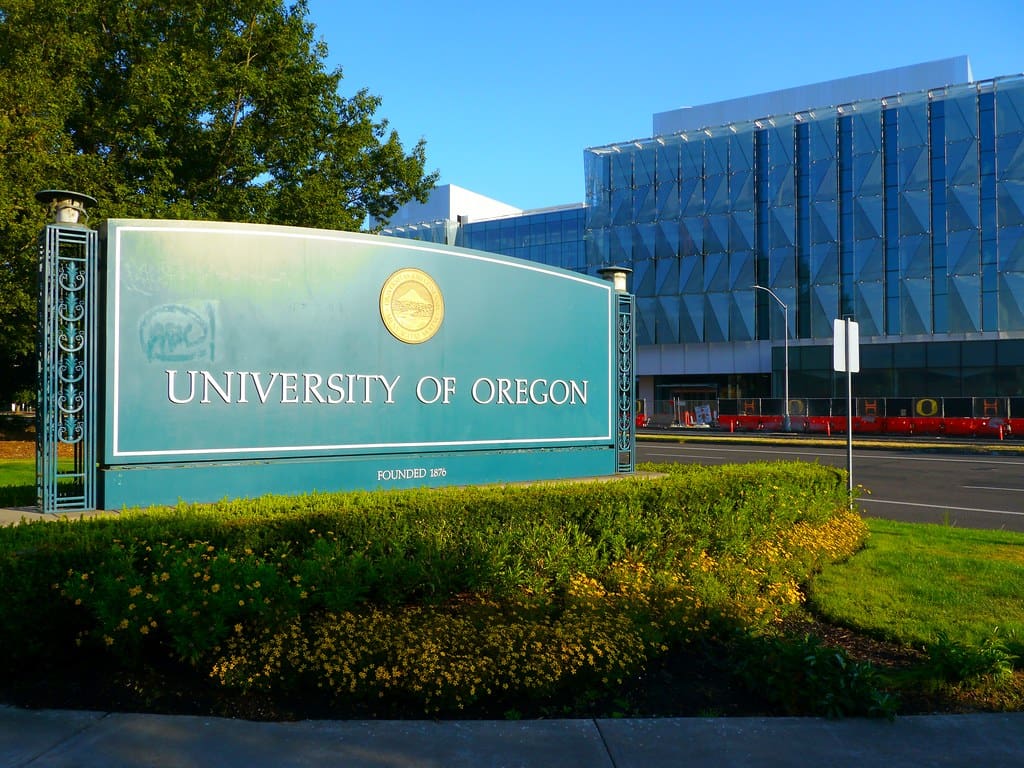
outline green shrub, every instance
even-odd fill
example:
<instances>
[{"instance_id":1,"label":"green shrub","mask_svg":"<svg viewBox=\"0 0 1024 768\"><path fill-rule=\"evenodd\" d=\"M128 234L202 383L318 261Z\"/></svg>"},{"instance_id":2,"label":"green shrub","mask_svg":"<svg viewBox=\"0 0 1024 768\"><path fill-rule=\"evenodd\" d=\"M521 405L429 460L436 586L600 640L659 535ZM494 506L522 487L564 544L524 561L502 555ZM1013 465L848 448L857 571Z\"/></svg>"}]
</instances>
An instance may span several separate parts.
<instances>
[{"instance_id":1,"label":"green shrub","mask_svg":"<svg viewBox=\"0 0 1024 768\"><path fill-rule=\"evenodd\" d=\"M763 637L749 638L739 644L738 658L741 677L751 689L779 704L791 715L813 715L834 718L849 716L894 717L896 712L896 700L886 692L877 671L871 663L852 661L843 649L825 646L815 637L808 635L802 638L782 637Z\"/></svg>"},{"instance_id":2,"label":"green shrub","mask_svg":"<svg viewBox=\"0 0 1024 768\"><path fill-rule=\"evenodd\" d=\"M980 645L960 644L952 641L945 632L939 632L934 642L927 644L926 649L927 661L922 672L940 684L972 684L986 679L997 684L1010 678L1013 673L1015 656L1009 653L1004 642L995 635L985 639Z\"/></svg>"},{"instance_id":3,"label":"green shrub","mask_svg":"<svg viewBox=\"0 0 1024 768\"><path fill-rule=\"evenodd\" d=\"M801 586L824 563L850 556L865 540L865 524L848 511L844 475L830 468L800 463L715 468L649 465L660 476L623 478L613 482L303 495L133 511L74 522L41 522L0 529L0 644L6 651L0 662L13 672L78 649L135 663L170 655L194 669L211 669L224 684L290 689L320 681L337 694L351 689L351 679L335 669L343 654L356 653L360 696L393 695L428 712L467 704L484 692L519 686L535 695L582 680L599 687L710 627L716 616L766 627L802 602ZM407 650L429 642L453 649L446 665L427 666ZM540 648L526 666L515 667L510 655ZM432 685L430 695L408 688L414 678ZM358 646L338 644L342 625ZM403 681L385 686L381 668Z\"/></svg>"}]
</instances>

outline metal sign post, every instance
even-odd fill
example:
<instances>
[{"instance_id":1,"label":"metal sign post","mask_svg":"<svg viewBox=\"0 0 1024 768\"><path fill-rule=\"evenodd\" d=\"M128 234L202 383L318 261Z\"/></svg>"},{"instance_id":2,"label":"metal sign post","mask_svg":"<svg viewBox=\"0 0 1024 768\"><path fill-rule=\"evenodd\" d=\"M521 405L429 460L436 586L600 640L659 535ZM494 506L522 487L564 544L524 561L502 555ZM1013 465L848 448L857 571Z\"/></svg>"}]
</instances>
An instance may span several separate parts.
<instances>
[{"instance_id":1,"label":"metal sign post","mask_svg":"<svg viewBox=\"0 0 1024 768\"><path fill-rule=\"evenodd\" d=\"M35 198L49 207L54 221L44 227L39 239L39 293L37 363L38 368L36 477L38 510L44 513L92 510L96 508L96 448L97 426L96 364L98 341L97 326L97 232L86 226L86 206L96 204L96 200L88 195L66 190L43 190ZM62 447L73 452L73 466L69 468L58 463L58 450Z\"/></svg>"},{"instance_id":2,"label":"metal sign post","mask_svg":"<svg viewBox=\"0 0 1024 768\"><path fill-rule=\"evenodd\" d=\"M852 449L853 415L852 372L859 372L859 327L857 323L848 318L834 320L834 371L846 371L847 377L847 450L848 494L850 507L853 508L853 453Z\"/></svg>"}]
</instances>

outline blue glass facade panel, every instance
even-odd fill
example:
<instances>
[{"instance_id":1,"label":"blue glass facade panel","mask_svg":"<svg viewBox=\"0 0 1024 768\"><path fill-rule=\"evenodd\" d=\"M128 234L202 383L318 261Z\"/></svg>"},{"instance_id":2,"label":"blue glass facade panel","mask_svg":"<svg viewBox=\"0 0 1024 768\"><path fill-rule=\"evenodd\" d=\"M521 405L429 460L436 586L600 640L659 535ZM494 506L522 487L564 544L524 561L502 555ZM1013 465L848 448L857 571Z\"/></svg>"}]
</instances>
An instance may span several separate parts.
<instances>
[{"instance_id":1,"label":"blue glass facade panel","mask_svg":"<svg viewBox=\"0 0 1024 768\"><path fill-rule=\"evenodd\" d=\"M936 89L589 149L585 153L586 208L524 215L509 222L465 224L458 243L593 273L600 267L621 263L634 269L631 288L636 295L638 344L681 344L782 339L785 317L770 295L751 286L766 285L788 306L790 338L828 345L835 317L851 316L859 322L862 343L897 343L903 337L970 340L985 334L1024 333L1024 76ZM919 379L894 373L884 378L898 387Z\"/></svg>"},{"instance_id":2,"label":"blue glass facade panel","mask_svg":"<svg viewBox=\"0 0 1024 768\"><path fill-rule=\"evenodd\" d=\"M755 283L770 287L790 309L790 335L799 339L830 339L833 318L850 315L860 322L862 339L1024 331L1024 78L1012 77L714 128L657 138L655 182L666 176L679 190L657 187L655 222L678 226L679 341L778 340L784 320L769 295L749 288ZM670 238L660 239L656 257L671 251ZM588 220L588 233L602 228L596 211ZM666 264L659 271L674 278L677 274ZM672 280L661 280L663 296Z\"/></svg>"}]
</instances>

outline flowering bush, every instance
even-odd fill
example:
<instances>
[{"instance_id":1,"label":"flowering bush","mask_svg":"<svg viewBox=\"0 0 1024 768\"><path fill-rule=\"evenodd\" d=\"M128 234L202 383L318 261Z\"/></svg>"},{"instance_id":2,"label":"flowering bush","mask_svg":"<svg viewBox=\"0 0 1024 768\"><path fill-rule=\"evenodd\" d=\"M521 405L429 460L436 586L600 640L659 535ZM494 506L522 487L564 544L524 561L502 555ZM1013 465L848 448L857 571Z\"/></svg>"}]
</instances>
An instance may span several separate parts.
<instances>
[{"instance_id":1,"label":"flowering bush","mask_svg":"<svg viewBox=\"0 0 1024 768\"><path fill-rule=\"evenodd\" d=\"M204 670L221 685L255 691L322 691L337 700L379 702L380 711L459 712L468 707L549 696L553 691L610 689L664 653L709 633L723 620L756 628L769 626L802 602L802 586L822 564L852 555L867 536L864 523L848 510L844 475L825 466L772 464L723 467L644 466L658 475L622 479L617 482L301 496L128 512L116 518L0 529L0 579L8 593L0 605L0 642L16 650L1 660L11 668L75 648L136 662L173 656L191 670Z\"/></svg>"}]
</instances>

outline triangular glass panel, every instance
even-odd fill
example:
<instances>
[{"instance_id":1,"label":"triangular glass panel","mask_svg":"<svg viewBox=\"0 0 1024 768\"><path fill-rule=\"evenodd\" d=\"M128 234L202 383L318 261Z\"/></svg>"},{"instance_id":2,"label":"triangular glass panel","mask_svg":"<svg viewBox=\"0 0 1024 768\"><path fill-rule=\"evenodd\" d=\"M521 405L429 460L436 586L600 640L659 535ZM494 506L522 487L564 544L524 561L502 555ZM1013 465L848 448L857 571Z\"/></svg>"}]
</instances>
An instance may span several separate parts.
<instances>
[{"instance_id":1,"label":"triangular glass panel","mask_svg":"<svg viewBox=\"0 0 1024 768\"><path fill-rule=\"evenodd\" d=\"M754 303L751 299L751 291L738 291L730 294L730 319L729 324L731 341L749 341L754 339Z\"/></svg>"},{"instance_id":2,"label":"triangular glass panel","mask_svg":"<svg viewBox=\"0 0 1024 768\"><path fill-rule=\"evenodd\" d=\"M903 107L898 109L898 138L897 143L900 150L912 147L922 147L927 145L927 113L924 105L915 105L911 107Z\"/></svg>"},{"instance_id":3,"label":"triangular glass panel","mask_svg":"<svg viewBox=\"0 0 1024 768\"><path fill-rule=\"evenodd\" d=\"M770 243L772 247L792 246L795 241L795 207L779 207L770 209L771 222L770 237Z\"/></svg>"},{"instance_id":4,"label":"triangular glass panel","mask_svg":"<svg viewBox=\"0 0 1024 768\"><path fill-rule=\"evenodd\" d=\"M633 221L640 223L654 222L656 211L656 200L654 188L651 186L643 186L635 189L633 198L634 202L633 213Z\"/></svg>"},{"instance_id":5,"label":"triangular glass panel","mask_svg":"<svg viewBox=\"0 0 1024 768\"><path fill-rule=\"evenodd\" d=\"M854 125L854 155L871 154L877 154L880 147L881 135L880 110L855 114Z\"/></svg>"},{"instance_id":6,"label":"triangular glass panel","mask_svg":"<svg viewBox=\"0 0 1024 768\"><path fill-rule=\"evenodd\" d=\"M770 286L777 294L782 287L794 285L796 280L795 265L795 247L787 248L773 248L769 255L769 270Z\"/></svg>"},{"instance_id":7,"label":"triangular glass panel","mask_svg":"<svg viewBox=\"0 0 1024 768\"><path fill-rule=\"evenodd\" d=\"M997 134L1001 135L1024 132L1024 88L1018 81L1008 85L997 84L995 100Z\"/></svg>"},{"instance_id":8,"label":"triangular glass panel","mask_svg":"<svg viewBox=\"0 0 1024 768\"><path fill-rule=\"evenodd\" d=\"M709 176L721 174L725 174L728 169L728 139L725 137L717 137L704 142L705 146L704 169L705 176Z\"/></svg>"},{"instance_id":9,"label":"triangular glass panel","mask_svg":"<svg viewBox=\"0 0 1024 768\"><path fill-rule=\"evenodd\" d=\"M855 276L858 281L879 281L883 279L885 274L884 265L884 250L881 238L869 240L863 240L855 242Z\"/></svg>"},{"instance_id":10,"label":"triangular glass panel","mask_svg":"<svg viewBox=\"0 0 1024 768\"><path fill-rule=\"evenodd\" d=\"M932 280L925 278L901 280L900 311L900 319L902 332L907 335L927 334L931 332L931 308Z\"/></svg>"},{"instance_id":11,"label":"triangular glass panel","mask_svg":"<svg viewBox=\"0 0 1024 768\"><path fill-rule=\"evenodd\" d=\"M947 229L952 232L967 229L974 229L978 228L979 206L979 188L975 186L971 187L961 187L948 187L947 194Z\"/></svg>"},{"instance_id":12,"label":"triangular glass panel","mask_svg":"<svg viewBox=\"0 0 1024 768\"><path fill-rule=\"evenodd\" d=\"M727 178L723 173L706 178L704 188L704 195L707 206L708 213L724 213L729 209Z\"/></svg>"},{"instance_id":13,"label":"triangular glass panel","mask_svg":"<svg viewBox=\"0 0 1024 768\"><path fill-rule=\"evenodd\" d=\"M782 165L769 170L769 185L768 196L772 206L793 206L795 199L795 187L792 166Z\"/></svg>"},{"instance_id":14,"label":"triangular glass panel","mask_svg":"<svg viewBox=\"0 0 1024 768\"><path fill-rule=\"evenodd\" d=\"M836 155L836 124L834 119L821 118L811 123L810 134L810 156L812 161L829 160L834 159Z\"/></svg>"},{"instance_id":15,"label":"triangular glass panel","mask_svg":"<svg viewBox=\"0 0 1024 768\"><path fill-rule=\"evenodd\" d=\"M788 166L792 164L794 144L793 133L791 126L773 128L768 131L768 146L769 166Z\"/></svg>"},{"instance_id":16,"label":"triangular glass panel","mask_svg":"<svg viewBox=\"0 0 1024 768\"><path fill-rule=\"evenodd\" d=\"M1003 181L996 184L997 194L997 216L1001 226L1015 226L1024 224L1024 181Z\"/></svg>"},{"instance_id":17,"label":"triangular glass panel","mask_svg":"<svg viewBox=\"0 0 1024 768\"><path fill-rule=\"evenodd\" d=\"M623 227L612 227L607 230L609 232L608 251L609 262L615 264L625 264L632 260L633 256L632 251L632 242L633 238L632 227L627 226Z\"/></svg>"},{"instance_id":18,"label":"triangular glass panel","mask_svg":"<svg viewBox=\"0 0 1024 768\"><path fill-rule=\"evenodd\" d=\"M839 252L838 243L830 241L830 243L812 244L810 254L811 286L835 283L839 278Z\"/></svg>"},{"instance_id":19,"label":"triangular glass panel","mask_svg":"<svg viewBox=\"0 0 1024 768\"><path fill-rule=\"evenodd\" d=\"M655 180L655 162L656 156L654 150L650 148L644 148L636 151L634 155L634 177L633 184L638 187L653 185Z\"/></svg>"},{"instance_id":20,"label":"triangular glass panel","mask_svg":"<svg viewBox=\"0 0 1024 768\"><path fill-rule=\"evenodd\" d=\"M674 182L678 182L680 174L680 150L678 144L674 143L664 146L658 146L657 153L656 180L659 185Z\"/></svg>"},{"instance_id":21,"label":"triangular glass panel","mask_svg":"<svg viewBox=\"0 0 1024 768\"><path fill-rule=\"evenodd\" d=\"M950 277L948 282L949 332L954 333L973 333L981 330L980 321L981 312L980 305L980 298L981 284L980 275Z\"/></svg>"},{"instance_id":22,"label":"triangular glass panel","mask_svg":"<svg viewBox=\"0 0 1024 768\"><path fill-rule=\"evenodd\" d=\"M859 325L859 333L861 339L872 336L882 335L883 331L882 322L882 309L884 305L884 288L881 282L857 283L856 290L856 319Z\"/></svg>"},{"instance_id":23,"label":"triangular glass panel","mask_svg":"<svg viewBox=\"0 0 1024 768\"><path fill-rule=\"evenodd\" d=\"M616 189L612 191L611 205L613 225L623 225L631 223L633 214L633 190L629 188L624 189Z\"/></svg>"},{"instance_id":24,"label":"triangular glass panel","mask_svg":"<svg viewBox=\"0 0 1024 768\"><path fill-rule=\"evenodd\" d=\"M638 296L649 297L655 295L655 272L652 261L635 261L631 263L633 267L632 284L634 293Z\"/></svg>"},{"instance_id":25,"label":"triangular glass panel","mask_svg":"<svg viewBox=\"0 0 1024 768\"><path fill-rule=\"evenodd\" d=\"M859 196L873 196L882 194L882 164L881 157L878 153L855 156L853 166L853 181L855 194Z\"/></svg>"},{"instance_id":26,"label":"triangular glass panel","mask_svg":"<svg viewBox=\"0 0 1024 768\"><path fill-rule=\"evenodd\" d=\"M659 296L678 295L679 291L679 259L675 257L668 258L660 258L655 261L656 269L656 277L657 293Z\"/></svg>"},{"instance_id":27,"label":"triangular glass panel","mask_svg":"<svg viewBox=\"0 0 1024 768\"><path fill-rule=\"evenodd\" d=\"M725 291L729 289L728 280L728 265L727 256L722 253L705 255L704 276L704 291Z\"/></svg>"},{"instance_id":28,"label":"triangular glass panel","mask_svg":"<svg viewBox=\"0 0 1024 768\"><path fill-rule=\"evenodd\" d=\"M642 224L632 226L633 239L632 237L632 257L634 261L642 261L654 259L654 253L657 225L651 224Z\"/></svg>"},{"instance_id":29,"label":"triangular glass panel","mask_svg":"<svg viewBox=\"0 0 1024 768\"><path fill-rule=\"evenodd\" d=\"M816 201L811 204L811 244L817 244L833 242L838 242L838 204L833 201Z\"/></svg>"},{"instance_id":30,"label":"triangular glass panel","mask_svg":"<svg viewBox=\"0 0 1024 768\"><path fill-rule=\"evenodd\" d=\"M613 189L628 189L632 187L633 183L633 178L632 165L633 155L629 150L612 154L611 168L612 174L611 180Z\"/></svg>"},{"instance_id":31,"label":"triangular glass panel","mask_svg":"<svg viewBox=\"0 0 1024 768\"><path fill-rule=\"evenodd\" d=\"M654 328L656 323L657 305L657 300L653 298L637 297L636 302L636 321L635 325L637 346L654 344Z\"/></svg>"},{"instance_id":32,"label":"triangular glass panel","mask_svg":"<svg viewBox=\"0 0 1024 768\"><path fill-rule=\"evenodd\" d=\"M754 203L754 193L753 176L752 172L745 171L743 172L730 174L729 179L729 192L732 210L752 210Z\"/></svg>"},{"instance_id":33,"label":"triangular glass panel","mask_svg":"<svg viewBox=\"0 0 1024 768\"><path fill-rule=\"evenodd\" d=\"M900 188L904 190L927 190L929 183L928 155L925 147L916 146L901 150L898 154L898 171Z\"/></svg>"},{"instance_id":34,"label":"triangular glass panel","mask_svg":"<svg viewBox=\"0 0 1024 768\"><path fill-rule=\"evenodd\" d=\"M704 142L688 142L681 145L680 153L681 171L681 178L684 180L692 178L700 179L703 175L703 148Z\"/></svg>"},{"instance_id":35,"label":"triangular glass panel","mask_svg":"<svg viewBox=\"0 0 1024 768\"><path fill-rule=\"evenodd\" d=\"M949 266L949 274L960 276L979 274L981 269L980 260L978 231L974 230L963 230L949 233L947 240L947 262Z\"/></svg>"},{"instance_id":36,"label":"triangular glass panel","mask_svg":"<svg viewBox=\"0 0 1024 768\"><path fill-rule=\"evenodd\" d=\"M656 225L655 258L661 259L678 257L679 252L679 224L674 221L659 221Z\"/></svg>"},{"instance_id":37,"label":"triangular glass panel","mask_svg":"<svg viewBox=\"0 0 1024 768\"><path fill-rule=\"evenodd\" d=\"M880 238L882 234L882 228L883 214L882 201L880 197L856 198L854 206L854 237L858 240Z\"/></svg>"},{"instance_id":38,"label":"triangular glass panel","mask_svg":"<svg viewBox=\"0 0 1024 768\"><path fill-rule=\"evenodd\" d=\"M729 251L735 251L748 250L754 247L755 214L751 211L735 211L728 217L731 224L729 238Z\"/></svg>"},{"instance_id":39,"label":"triangular glass panel","mask_svg":"<svg viewBox=\"0 0 1024 768\"><path fill-rule=\"evenodd\" d=\"M707 216L705 231L705 249L708 252L723 251L728 251L729 223L730 218L727 214Z\"/></svg>"},{"instance_id":40,"label":"triangular glass panel","mask_svg":"<svg viewBox=\"0 0 1024 768\"><path fill-rule=\"evenodd\" d=\"M996 142L996 152L998 160L997 178L1001 180L1006 179L1019 179L1024 177L1024 133L1016 133L997 137Z\"/></svg>"},{"instance_id":41,"label":"triangular glass panel","mask_svg":"<svg viewBox=\"0 0 1024 768\"><path fill-rule=\"evenodd\" d=\"M839 286L835 284L816 284L811 286L811 334L813 338L830 338L833 334L833 320L840 316L839 307Z\"/></svg>"},{"instance_id":42,"label":"triangular glass panel","mask_svg":"<svg viewBox=\"0 0 1024 768\"><path fill-rule=\"evenodd\" d=\"M931 276L932 270L930 239L926 234L901 236L899 242L900 273L904 278L926 278Z\"/></svg>"},{"instance_id":43,"label":"triangular glass panel","mask_svg":"<svg viewBox=\"0 0 1024 768\"><path fill-rule=\"evenodd\" d=\"M838 195L838 181L837 164L833 161L819 161L811 164L810 183L810 192L812 200L835 200Z\"/></svg>"},{"instance_id":44,"label":"triangular glass panel","mask_svg":"<svg viewBox=\"0 0 1024 768\"><path fill-rule=\"evenodd\" d=\"M1001 274L999 278L999 297L998 301L999 327L1002 331L1019 331L1024 330L1024 273L1017 272Z\"/></svg>"},{"instance_id":45,"label":"triangular glass panel","mask_svg":"<svg viewBox=\"0 0 1024 768\"><path fill-rule=\"evenodd\" d=\"M1004 227L998 231L999 269L1003 272L1024 272L1024 226Z\"/></svg>"},{"instance_id":46,"label":"triangular glass panel","mask_svg":"<svg viewBox=\"0 0 1024 768\"><path fill-rule=\"evenodd\" d=\"M730 153L729 158L730 170L732 173L751 170L753 166L753 133L748 131L731 137L730 142Z\"/></svg>"},{"instance_id":47,"label":"triangular glass panel","mask_svg":"<svg viewBox=\"0 0 1024 768\"><path fill-rule=\"evenodd\" d=\"M667 181L658 185L656 193L656 216L658 220L677 220L680 214L680 186L678 182L674 181Z\"/></svg>"},{"instance_id":48,"label":"triangular glass panel","mask_svg":"<svg viewBox=\"0 0 1024 768\"><path fill-rule=\"evenodd\" d=\"M705 341L710 342L728 341L729 303L729 293L708 293L705 297Z\"/></svg>"},{"instance_id":49,"label":"triangular glass panel","mask_svg":"<svg viewBox=\"0 0 1024 768\"><path fill-rule=\"evenodd\" d=\"M679 281L681 292L687 294L702 294L704 289L704 282L703 278L704 270L704 261L702 256L694 256L684 257L680 259L680 272Z\"/></svg>"},{"instance_id":50,"label":"triangular glass panel","mask_svg":"<svg viewBox=\"0 0 1024 768\"><path fill-rule=\"evenodd\" d=\"M979 175L978 164L978 144L976 140L970 139L947 144L947 161L946 172L947 184L954 185L977 184Z\"/></svg>"},{"instance_id":51,"label":"triangular glass panel","mask_svg":"<svg viewBox=\"0 0 1024 768\"><path fill-rule=\"evenodd\" d=\"M945 99L945 134L947 142L955 143L963 140L972 138L976 136L977 115L976 97Z\"/></svg>"},{"instance_id":52,"label":"triangular glass panel","mask_svg":"<svg viewBox=\"0 0 1024 768\"><path fill-rule=\"evenodd\" d=\"M684 217L680 223L680 241L679 252L680 256L700 255L703 250L703 233L704 223L702 218L690 217Z\"/></svg>"},{"instance_id":53,"label":"triangular glass panel","mask_svg":"<svg viewBox=\"0 0 1024 768\"><path fill-rule=\"evenodd\" d=\"M926 190L913 190L899 193L899 235L923 234L929 232L930 202L930 193Z\"/></svg>"},{"instance_id":54,"label":"triangular glass panel","mask_svg":"<svg viewBox=\"0 0 1024 768\"><path fill-rule=\"evenodd\" d=\"M694 294L683 294L682 299L682 305L680 314L679 337L681 343L698 343L704 341L704 312L705 303L703 292Z\"/></svg>"},{"instance_id":55,"label":"triangular glass panel","mask_svg":"<svg viewBox=\"0 0 1024 768\"><path fill-rule=\"evenodd\" d=\"M679 329L680 297L676 296L659 296L656 315L655 336L655 344L679 344Z\"/></svg>"},{"instance_id":56,"label":"triangular glass panel","mask_svg":"<svg viewBox=\"0 0 1024 768\"><path fill-rule=\"evenodd\" d=\"M686 178L680 182L680 206L683 213L687 215L698 215L704 212L704 190L701 178Z\"/></svg>"},{"instance_id":57,"label":"triangular glass panel","mask_svg":"<svg viewBox=\"0 0 1024 768\"><path fill-rule=\"evenodd\" d=\"M729 288L734 291L747 289L756 282L754 268L755 262L751 251L729 253Z\"/></svg>"}]
</instances>

